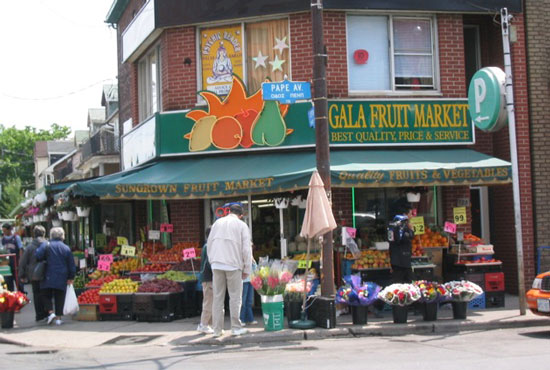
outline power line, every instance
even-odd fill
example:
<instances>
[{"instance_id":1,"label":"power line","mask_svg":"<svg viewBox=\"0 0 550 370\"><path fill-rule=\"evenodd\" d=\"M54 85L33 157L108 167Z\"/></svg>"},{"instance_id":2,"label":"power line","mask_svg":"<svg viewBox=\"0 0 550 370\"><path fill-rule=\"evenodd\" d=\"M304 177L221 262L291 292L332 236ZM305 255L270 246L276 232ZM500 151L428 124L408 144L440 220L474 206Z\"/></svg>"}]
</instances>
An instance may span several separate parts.
<instances>
[{"instance_id":1,"label":"power line","mask_svg":"<svg viewBox=\"0 0 550 370\"><path fill-rule=\"evenodd\" d=\"M0 94L8 98L19 100L32 101L45 101L61 99L69 96L74 95L89 89L97 85L108 81L112 81L112 78L108 79L104 79L87 86L71 92L61 95L50 97L33 98L17 96L12 95L4 93L5 92L0 92Z\"/></svg>"}]
</instances>

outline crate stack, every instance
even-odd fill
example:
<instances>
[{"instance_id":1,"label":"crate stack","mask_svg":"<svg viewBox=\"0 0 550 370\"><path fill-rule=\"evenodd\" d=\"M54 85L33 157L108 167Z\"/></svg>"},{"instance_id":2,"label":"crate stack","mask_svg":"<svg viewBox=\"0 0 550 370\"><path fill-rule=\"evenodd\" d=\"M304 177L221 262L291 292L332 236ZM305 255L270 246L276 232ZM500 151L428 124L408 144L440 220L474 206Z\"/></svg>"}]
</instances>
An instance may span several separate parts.
<instances>
[{"instance_id":1,"label":"crate stack","mask_svg":"<svg viewBox=\"0 0 550 370\"><path fill-rule=\"evenodd\" d=\"M492 271L490 272L485 272L467 273L464 275L464 279L472 282L480 286L484 291L484 293L469 302L469 309L499 308L504 307L505 301L505 294L504 273L500 271Z\"/></svg>"}]
</instances>

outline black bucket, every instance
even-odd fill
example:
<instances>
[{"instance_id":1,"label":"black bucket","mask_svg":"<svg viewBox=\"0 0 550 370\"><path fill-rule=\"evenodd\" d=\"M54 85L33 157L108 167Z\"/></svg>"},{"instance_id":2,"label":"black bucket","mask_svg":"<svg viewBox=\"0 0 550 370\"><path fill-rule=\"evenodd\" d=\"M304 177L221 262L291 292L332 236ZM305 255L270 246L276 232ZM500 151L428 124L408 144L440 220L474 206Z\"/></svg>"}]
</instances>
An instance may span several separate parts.
<instances>
[{"instance_id":1,"label":"black bucket","mask_svg":"<svg viewBox=\"0 0 550 370\"><path fill-rule=\"evenodd\" d=\"M14 322L14 316L15 312L13 311L7 311L9 312L4 312L0 313L1 319L1 328L13 328Z\"/></svg>"},{"instance_id":2,"label":"black bucket","mask_svg":"<svg viewBox=\"0 0 550 370\"><path fill-rule=\"evenodd\" d=\"M394 323L405 323L407 322L408 312L408 306L404 306L394 305L392 307L392 314Z\"/></svg>"},{"instance_id":3,"label":"black bucket","mask_svg":"<svg viewBox=\"0 0 550 370\"><path fill-rule=\"evenodd\" d=\"M436 321L437 319L438 307L438 303L436 302L426 302L422 303L422 310L423 320L426 321Z\"/></svg>"},{"instance_id":4,"label":"black bucket","mask_svg":"<svg viewBox=\"0 0 550 370\"><path fill-rule=\"evenodd\" d=\"M363 325L367 324L368 308L368 306L362 305L352 305L351 307L352 321L354 325Z\"/></svg>"},{"instance_id":5,"label":"black bucket","mask_svg":"<svg viewBox=\"0 0 550 370\"><path fill-rule=\"evenodd\" d=\"M468 302L450 302L452 303L453 317L455 319L465 319L467 318L467 314Z\"/></svg>"}]
</instances>

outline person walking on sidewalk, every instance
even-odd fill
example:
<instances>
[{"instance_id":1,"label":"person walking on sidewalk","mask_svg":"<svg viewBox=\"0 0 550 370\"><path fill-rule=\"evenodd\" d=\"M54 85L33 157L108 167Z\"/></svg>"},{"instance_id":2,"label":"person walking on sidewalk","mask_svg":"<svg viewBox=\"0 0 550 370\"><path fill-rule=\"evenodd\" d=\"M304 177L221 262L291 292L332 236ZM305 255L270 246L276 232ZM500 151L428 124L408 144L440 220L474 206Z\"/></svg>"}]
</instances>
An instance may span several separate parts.
<instances>
[{"instance_id":1,"label":"person walking on sidewalk","mask_svg":"<svg viewBox=\"0 0 550 370\"><path fill-rule=\"evenodd\" d=\"M13 228L12 224L8 223L4 223L2 226L2 231L3 235L1 241L1 247L6 250L6 253L15 255L9 257L9 265L11 269L11 276L6 276L5 282L9 291L15 291L16 286L19 291L23 292L22 286L21 286L19 281L16 280L16 276L18 279L18 266L21 252L23 248L22 242L20 236L13 233Z\"/></svg>"},{"instance_id":2,"label":"person walking on sidewalk","mask_svg":"<svg viewBox=\"0 0 550 370\"><path fill-rule=\"evenodd\" d=\"M47 240L43 237L46 235L46 231L44 227L40 225L36 225L33 229L33 241L27 245L19 264L19 276L22 283L30 283L32 288L34 308L35 310L35 321L45 320L46 316L42 302L40 291L40 280L34 280L32 275L37 264L36 250L42 245L47 243Z\"/></svg>"},{"instance_id":3,"label":"person walking on sidewalk","mask_svg":"<svg viewBox=\"0 0 550 370\"><path fill-rule=\"evenodd\" d=\"M42 298L45 311L47 314L47 323L50 324L55 320L55 325L61 325L66 291L67 285L71 285L75 276L76 270L73 256L69 247L63 243L65 235L63 228L59 227L55 227L50 230L50 243L46 245L44 244L37 249L36 254L37 260L40 261L45 259L47 263L45 278L40 284ZM52 297L55 301L55 314L52 304Z\"/></svg>"},{"instance_id":4,"label":"person walking on sidewalk","mask_svg":"<svg viewBox=\"0 0 550 370\"><path fill-rule=\"evenodd\" d=\"M241 282L251 274L252 251L250 230L242 220L243 214L243 207L238 204L231 204L229 210L229 215L218 219L213 225L207 243L208 248L207 252L213 275L213 305L212 310L214 337L223 336L224 316L224 304L226 288L228 290L230 301L231 332L233 336L244 334L248 331L243 327L239 318L241 306L243 283Z\"/></svg>"},{"instance_id":5,"label":"person walking on sidewalk","mask_svg":"<svg viewBox=\"0 0 550 370\"><path fill-rule=\"evenodd\" d=\"M200 274L203 293L203 299L201 317L200 322L197 328L197 331L207 334L213 334L214 332L211 327L212 321L212 305L213 301L212 278L212 272L207 253L207 244L206 242L202 249L201 256L201 267ZM206 230L205 234L207 240L211 229L210 225Z\"/></svg>"}]
</instances>

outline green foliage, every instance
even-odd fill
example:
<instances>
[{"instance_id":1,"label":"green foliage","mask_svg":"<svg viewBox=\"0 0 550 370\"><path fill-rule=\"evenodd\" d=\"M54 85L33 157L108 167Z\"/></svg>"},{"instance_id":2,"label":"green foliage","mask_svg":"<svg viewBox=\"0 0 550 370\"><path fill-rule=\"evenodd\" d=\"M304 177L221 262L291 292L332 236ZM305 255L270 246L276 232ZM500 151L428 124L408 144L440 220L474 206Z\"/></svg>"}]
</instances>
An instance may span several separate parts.
<instances>
[{"instance_id":1,"label":"green foliage","mask_svg":"<svg viewBox=\"0 0 550 370\"><path fill-rule=\"evenodd\" d=\"M8 218L9 214L19 205L19 203L23 201L24 197L20 179L10 179L5 183L2 184L2 197L0 201L0 218Z\"/></svg>"},{"instance_id":2,"label":"green foliage","mask_svg":"<svg viewBox=\"0 0 550 370\"><path fill-rule=\"evenodd\" d=\"M0 165L0 183L4 186L12 179L19 179L22 189L25 190L34 188L34 160L33 156L35 141L46 141L66 139L71 132L69 127L52 124L50 130L39 129L28 126L23 129L19 129L15 127L5 127L0 124L0 150L1 154Z\"/></svg>"}]
</instances>

